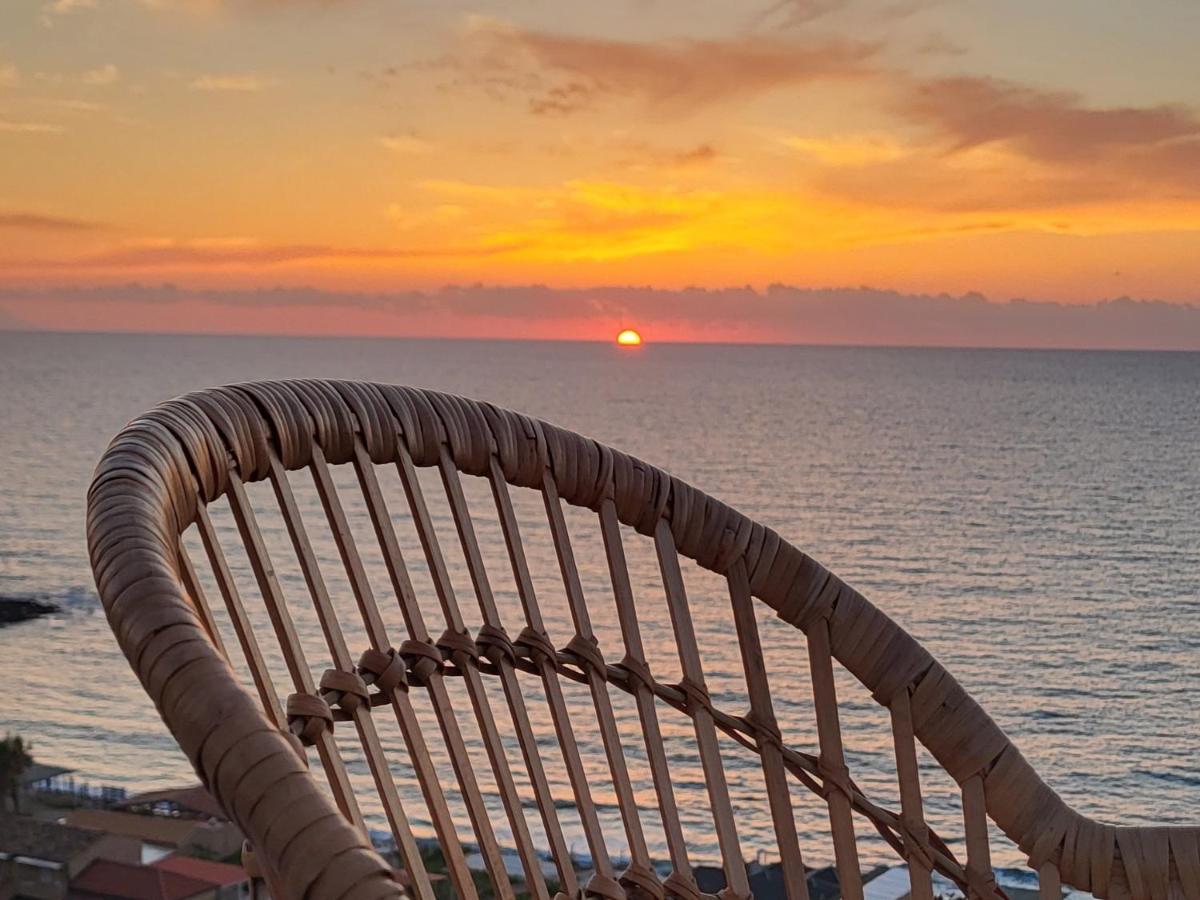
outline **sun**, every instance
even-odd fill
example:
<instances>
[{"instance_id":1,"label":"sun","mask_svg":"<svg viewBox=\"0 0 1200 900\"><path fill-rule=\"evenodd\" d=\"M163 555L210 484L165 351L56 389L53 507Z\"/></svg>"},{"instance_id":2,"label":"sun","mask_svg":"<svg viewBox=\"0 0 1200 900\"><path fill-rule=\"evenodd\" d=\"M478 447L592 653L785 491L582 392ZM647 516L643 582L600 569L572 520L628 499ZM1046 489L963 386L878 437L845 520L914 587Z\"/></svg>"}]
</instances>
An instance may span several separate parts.
<instances>
[{"instance_id":1,"label":"sun","mask_svg":"<svg viewBox=\"0 0 1200 900\"><path fill-rule=\"evenodd\" d=\"M616 344L623 346L637 346L643 343L642 337L639 332L633 329L623 329L616 337Z\"/></svg>"}]
</instances>

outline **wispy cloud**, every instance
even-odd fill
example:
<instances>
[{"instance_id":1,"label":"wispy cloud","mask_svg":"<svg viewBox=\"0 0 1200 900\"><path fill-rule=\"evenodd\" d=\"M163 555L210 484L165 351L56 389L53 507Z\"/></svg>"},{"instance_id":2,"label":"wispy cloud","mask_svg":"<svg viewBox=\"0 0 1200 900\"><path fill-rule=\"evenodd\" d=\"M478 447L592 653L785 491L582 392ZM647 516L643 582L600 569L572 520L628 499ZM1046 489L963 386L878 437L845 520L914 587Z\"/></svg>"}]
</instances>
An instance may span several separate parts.
<instances>
[{"instance_id":1,"label":"wispy cloud","mask_svg":"<svg viewBox=\"0 0 1200 900\"><path fill-rule=\"evenodd\" d=\"M431 153L435 148L434 142L413 135L384 136L379 141L382 146L391 152L402 155L420 155Z\"/></svg>"},{"instance_id":2,"label":"wispy cloud","mask_svg":"<svg viewBox=\"0 0 1200 900\"><path fill-rule=\"evenodd\" d=\"M109 63L84 72L81 78L84 84L92 86L108 86L116 83L121 77L119 68L115 64Z\"/></svg>"},{"instance_id":3,"label":"wispy cloud","mask_svg":"<svg viewBox=\"0 0 1200 900\"><path fill-rule=\"evenodd\" d=\"M786 28L799 27L820 19L848 11L859 12L867 18L887 23L893 23L937 6L943 5L948 0L776 0L756 16L759 23L773 23Z\"/></svg>"},{"instance_id":4,"label":"wispy cloud","mask_svg":"<svg viewBox=\"0 0 1200 900\"><path fill-rule=\"evenodd\" d=\"M0 229L8 229L45 232L66 232L71 233L101 230L108 227L100 223L74 218L18 211L0 212Z\"/></svg>"},{"instance_id":5,"label":"wispy cloud","mask_svg":"<svg viewBox=\"0 0 1200 900\"><path fill-rule=\"evenodd\" d=\"M662 113L681 114L717 104L743 101L777 89L828 79L859 78L869 71L879 46L841 39L818 42L749 35L720 40L634 41L592 38L533 30L482 17L471 17L466 23L459 51L450 62L462 83L481 88L499 97L521 96L534 114L567 115L612 98L636 99Z\"/></svg>"},{"instance_id":6,"label":"wispy cloud","mask_svg":"<svg viewBox=\"0 0 1200 900\"><path fill-rule=\"evenodd\" d=\"M96 253L65 258L5 260L0 269L29 272L48 272L68 270L115 271L128 270L220 270L315 264L336 264L350 262L364 264L387 264L415 260L436 259L481 258L511 252L515 249L511 244L496 242L486 246L473 245L430 247L362 247L319 244L279 244L234 237L183 240L171 239L146 239Z\"/></svg>"},{"instance_id":7,"label":"wispy cloud","mask_svg":"<svg viewBox=\"0 0 1200 900\"><path fill-rule=\"evenodd\" d=\"M1200 137L1200 115L1181 106L1123 107L1090 107L1079 94L1065 91L1050 91L999 79L961 76L913 83L900 99L898 109L906 118L938 129L959 149L999 141L1009 142L1031 157L1054 162L1092 161L1115 150L1153 146L1170 141Z\"/></svg>"},{"instance_id":8,"label":"wispy cloud","mask_svg":"<svg viewBox=\"0 0 1200 900\"><path fill-rule=\"evenodd\" d=\"M820 137L802 136L786 136L780 139L784 145L829 167L858 166L898 159L907 155L908 151L904 144L885 132L862 134L838 134Z\"/></svg>"},{"instance_id":9,"label":"wispy cloud","mask_svg":"<svg viewBox=\"0 0 1200 900\"><path fill-rule=\"evenodd\" d=\"M62 134L65 130L62 126L50 123L31 121L24 121L0 118L0 133L25 134Z\"/></svg>"},{"instance_id":10,"label":"wispy cloud","mask_svg":"<svg viewBox=\"0 0 1200 900\"><path fill-rule=\"evenodd\" d=\"M208 74L197 77L189 84L193 90L212 92L249 93L261 92L278 85L278 79L253 73L229 74L218 75Z\"/></svg>"},{"instance_id":11,"label":"wispy cloud","mask_svg":"<svg viewBox=\"0 0 1200 900\"><path fill-rule=\"evenodd\" d=\"M43 5L40 20L44 27L53 27L55 19L83 9L93 9L97 7L99 0L51 0Z\"/></svg>"}]
</instances>

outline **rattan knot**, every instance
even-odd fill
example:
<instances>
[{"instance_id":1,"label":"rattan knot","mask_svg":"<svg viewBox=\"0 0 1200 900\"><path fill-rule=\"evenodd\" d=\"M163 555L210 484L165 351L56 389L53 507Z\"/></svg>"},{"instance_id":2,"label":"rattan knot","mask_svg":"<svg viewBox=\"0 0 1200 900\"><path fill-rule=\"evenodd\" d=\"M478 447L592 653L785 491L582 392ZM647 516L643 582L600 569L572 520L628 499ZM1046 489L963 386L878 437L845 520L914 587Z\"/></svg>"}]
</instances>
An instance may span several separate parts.
<instances>
[{"instance_id":1,"label":"rattan knot","mask_svg":"<svg viewBox=\"0 0 1200 900\"><path fill-rule=\"evenodd\" d=\"M583 671L605 672L605 663L596 638L594 636L586 637L577 634L571 639L563 650L563 654L571 659Z\"/></svg>"},{"instance_id":2,"label":"rattan knot","mask_svg":"<svg viewBox=\"0 0 1200 900\"><path fill-rule=\"evenodd\" d=\"M539 631L527 626L519 634L513 645L519 655L539 664L548 660L552 665L557 663L557 651L545 631Z\"/></svg>"},{"instance_id":3,"label":"rattan knot","mask_svg":"<svg viewBox=\"0 0 1200 900\"><path fill-rule=\"evenodd\" d=\"M686 676L674 686L685 696L685 711L692 716L698 709L705 708L711 709L711 699L705 686Z\"/></svg>"},{"instance_id":4,"label":"rattan knot","mask_svg":"<svg viewBox=\"0 0 1200 900\"><path fill-rule=\"evenodd\" d=\"M778 749L782 749L783 745L781 730L774 719L767 720L759 716L752 710L743 717L748 730L756 739L759 745L758 749L760 753L767 746L772 746Z\"/></svg>"},{"instance_id":5,"label":"rattan knot","mask_svg":"<svg viewBox=\"0 0 1200 900\"><path fill-rule=\"evenodd\" d=\"M495 665L499 666L502 660L507 660L510 664L516 661L516 649L511 639L503 629L497 626L489 624L483 624L476 637L475 645L478 653Z\"/></svg>"},{"instance_id":6,"label":"rattan knot","mask_svg":"<svg viewBox=\"0 0 1200 900\"><path fill-rule=\"evenodd\" d=\"M653 677L648 664L645 660L635 658L627 654L616 664L617 668L625 673L627 685L631 690L641 686L651 688L653 683Z\"/></svg>"},{"instance_id":7,"label":"rattan knot","mask_svg":"<svg viewBox=\"0 0 1200 900\"><path fill-rule=\"evenodd\" d=\"M407 681L405 663L395 649L390 648L385 652L371 648L363 652L358 662L358 671L366 683L376 688L380 694L388 695L396 689L407 690Z\"/></svg>"},{"instance_id":8,"label":"rattan knot","mask_svg":"<svg viewBox=\"0 0 1200 900\"><path fill-rule=\"evenodd\" d=\"M399 648L399 652L407 667L408 672L407 679L410 684L426 685L432 676L441 669L443 661L443 655L436 646L428 642L410 639L403 642Z\"/></svg>"},{"instance_id":9,"label":"rattan knot","mask_svg":"<svg viewBox=\"0 0 1200 900\"><path fill-rule=\"evenodd\" d=\"M463 653L472 659L478 659L479 651L473 638L466 632L458 632L448 628L436 641L436 646L442 651L444 659L455 661L455 654Z\"/></svg>"},{"instance_id":10,"label":"rattan knot","mask_svg":"<svg viewBox=\"0 0 1200 900\"><path fill-rule=\"evenodd\" d=\"M692 875L673 870L667 877L663 884L666 897L676 900L700 900L702 895Z\"/></svg>"},{"instance_id":11,"label":"rattan knot","mask_svg":"<svg viewBox=\"0 0 1200 900\"><path fill-rule=\"evenodd\" d=\"M604 898L604 900L627 900L625 892L617 880L609 876L603 876L595 872L588 880L582 891L584 897Z\"/></svg>"},{"instance_id":12,"label":"rattan knot","mask_svg":"<svg viewBox=\"0 0 1200 900\"><path fill-rule=\"evenodd\" d=\"M822 795L827 798L835 790L842 792L849 799L852 795L849 771L845 764L832 765L823 758L818 758L818 775L823 780Z\"/></svg>"},{"instance_id":13,"label":"rattan knot","mask_svg":"<svg viewBox=\"0 0 1200 900\"><path fill-rule=\"evenodd\" d=\"M328 669L322 675L319 684L323 699L331 706L339 709L351 716L363 704L369 704L369 694L367 686L361 676L355 672L347 672L336 669Z\"/></svg>"},{"instance_id":14,"label":"rattan knot","mask_svg":"<svg viewBox=\"0 0 1200 900\"><path fill-rule=\"evenodd\" d=\"M665 892L663 885L655 871L643 863L631 862L618 878L619 883L625 888L629 897L639 900L664 900Z\"/></svg>"},{"instance_id":15,"label":"rattan knot","mask_svg":"<svg viewBox=\"0 0 1200 900\"><path fill-rule=\"evenodd\" d=\"M1000 896L994 873L989 869L982 872L974 868L968 863L965 868L968 900L992 900Z\"/></svg>"},{"instance_id":16,"label":"rattan knot","mask_svg":"<svg viewBox=\"0 0 1200 900\"><path fill-rule=\"evenodd\" d=\"M304 693L293 693L287 698L286 705L287 720L290 731L306 746L312 746L324 733L333 731L333 714L325 700L315 695Z\"/></svg>"},{"instance_id":17,"label":"rattan knot","mask_svg":"<svg viewBox=\"0 0 1200 900\"><path fill-rule=\"evenodd\" d=\"M917 826L912 825L901 816L897 821L897 829L902 840L906 856L910 863L915 862L928 869L933 867L933 851L927 836L928 829L923 823Z\"/></svg>"}]
</instances>

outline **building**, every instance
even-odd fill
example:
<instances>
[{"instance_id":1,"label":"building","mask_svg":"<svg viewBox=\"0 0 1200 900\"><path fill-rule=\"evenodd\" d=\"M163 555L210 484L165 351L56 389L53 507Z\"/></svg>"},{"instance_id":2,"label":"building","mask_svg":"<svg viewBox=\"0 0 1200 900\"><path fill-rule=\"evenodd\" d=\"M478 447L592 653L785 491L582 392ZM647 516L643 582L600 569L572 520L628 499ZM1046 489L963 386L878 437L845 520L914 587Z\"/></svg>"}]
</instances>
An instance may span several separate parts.
<instances>
[{"instance_id":1,"label":"building","mask_svg":"<svg viewBox=\"0 0 1200 900\"><path fill-rule=\"evenodd\" d=\"M135 863L140 859L140 842L126 836L114 835L37 820L29 817L0 813L0 900L23 897L39 900L60 900L67 897L69 882L95 860L105 858Z\"/></svg>"},{"instance_id":2,"label":"building","mask_svg":"<svg viewBox=\"0 0 1200 900\"><path fill-rule=\"evenodd\" d=\"M71 881L68 896L69 900L215 900L218 896L216 889L210 882L156 867L105 860L96 860Z\"/></svg>"},{"instance_id":3,"label":"building","mask_svg":"<svg viewBox=\"0 0 1200 900\"><path fill-rule=\"evenodd\" d=\"M201 784L186 787L157 790L134 795L115 805L118 809L146 814L173 816L185 818L203 818L228 821L228 817L214 797Z\"/></svg>"},{"instance_id":4,"label":"building","mask_svg":"<svg viewBox=\"0 0 1200 900\"><path fill-rule=\"evenodd\" d=\"M48 765L35 762L28 766L21 774L18 780L18 786L21 791L28 793L47 791L55 792L68 790L73 782L73 774L75 770L65 767Z\"/></svg>"},{"instance_id":5,"label":"building","mask_svg":"<svg viewBox=\"0 0 1200 900\"><path fill-rule=\"evenodd\" d=\"M151 863L175 852L224 859L240 853L243 838L240 831L232 823L222 820L186 818L161 815L144 815L116 810L78 809L71 812L65 820L68 825L134 838L142 843L141 863Z\"/></svg>"},{"instance_id":6,"label":"building","mask_svg":"<svg viewBox=\"0 0 1200 900\"><path fill-rule=\"evenodd\" d=\"M214 887L216 900L246 900L251 897L251 883L244 869L240 866L179 855L174 855L155 862L153 867L185 876L208 883Z\"/></svg>"}]
</instances>

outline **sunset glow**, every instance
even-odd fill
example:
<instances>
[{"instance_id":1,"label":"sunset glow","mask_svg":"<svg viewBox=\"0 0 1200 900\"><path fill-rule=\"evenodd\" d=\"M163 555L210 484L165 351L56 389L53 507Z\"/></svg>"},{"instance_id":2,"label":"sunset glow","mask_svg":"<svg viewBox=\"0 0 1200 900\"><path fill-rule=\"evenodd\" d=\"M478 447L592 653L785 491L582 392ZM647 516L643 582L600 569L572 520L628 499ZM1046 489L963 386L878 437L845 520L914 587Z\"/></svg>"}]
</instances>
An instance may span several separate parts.
<instances>
[{"instance_id":1,"label":"sunset glow","mask_svg":"<svg viewBox=\"0 0 1200 900\"><path fill-rule=\"evenodd\" d=\"M623 304L670 340L804 340L798 317L748 303L722 323L693 310L688 290L873 289L919 298L975 296L1088 305L1122 296L1181 304L1200 300L1200 91L1189 64L1198 19L1189 5L1150 0L1134 15L1120 2L1014 3L769 0L754 8L716 1L602 4L396 4L383 0L113 0L78 2L30 0L0 6L0 326L599 338L611 328L614 309L529 300L537 291L679 291L680 300L663 320ZM426 301L384 303L380 297L435 297L464 285L530 291L447 311ZM152 292L167 284L192 298L168 308L109 294L131 285ZM851 341L901 340L872 321L851 327ZM1127 327L1097 337L1121 341Z\"/></svg>"},{"instance_id":2,"label":"sunset glow","mask_svg":"<svg viewBox=\"0 0 1200 900\"><path fill-rule=\"evenodd\" d=\"M639 346L644 342L639 332L632 329L625 329L620 332L616 338L617 345L628 346Z\"/></svg>"}]
</instances>

